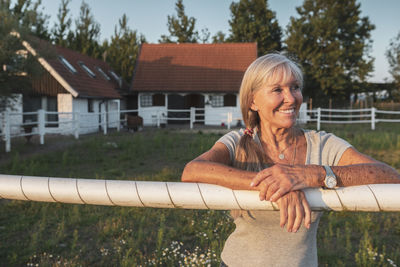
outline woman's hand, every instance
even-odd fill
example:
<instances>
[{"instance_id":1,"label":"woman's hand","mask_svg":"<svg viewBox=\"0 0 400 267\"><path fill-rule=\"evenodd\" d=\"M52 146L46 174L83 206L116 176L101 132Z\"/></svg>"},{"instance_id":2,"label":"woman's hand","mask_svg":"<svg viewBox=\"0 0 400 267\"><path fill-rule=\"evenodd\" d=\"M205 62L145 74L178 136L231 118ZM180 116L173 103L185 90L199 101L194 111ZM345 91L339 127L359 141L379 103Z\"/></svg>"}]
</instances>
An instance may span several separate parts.
<instances>
[{"instance_id":1,"label":"woman's hand","mask_svg":"<svg viewBox=\"0 0 400 267\"><path fill-rule=\"evenodd\" d=\"M280 198L287 193L291 191L298 190L305 188L310 186L306 183L307 171L306 166L298 165L294 166L278 164L276 164L257 173L257 175L252 179L251 186L256 187L260 191L259 195L261 200L269 200L275 202Z\"/></svg>"},{"instance_id":2,"label":"woman's hand","mask_svg":"<svg viewBox=\"0 0 400 267\"><path fill-rule=\"evenodd\" d=\"M283 228L287 223L287 231L293 233L297 232L300 227L303 220L304 220L304 226L308 229L310 228L311 220L311 210L308 203L306 199L303 191L293 191L288 193L279 199L277 203L280 209L280 226Z\"/></svg>"}]
</instances>

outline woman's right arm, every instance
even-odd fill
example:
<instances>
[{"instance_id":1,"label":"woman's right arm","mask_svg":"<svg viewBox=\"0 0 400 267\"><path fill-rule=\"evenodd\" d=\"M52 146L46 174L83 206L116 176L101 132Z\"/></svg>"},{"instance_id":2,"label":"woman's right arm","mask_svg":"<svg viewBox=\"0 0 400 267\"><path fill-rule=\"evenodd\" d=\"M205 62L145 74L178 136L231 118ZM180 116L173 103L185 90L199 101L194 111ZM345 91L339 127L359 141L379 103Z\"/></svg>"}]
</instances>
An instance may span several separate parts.
<instances>
[{"instance_id":1,"label":"woman's right arm","mask_svg":"<svg viewBox=\"0 0 400 267\"><path fill-rule=\"evenodd\" d=\"M217 142L211 149L193 160L186 164L182 174L181 179L184 182L197 182L215 184L237 190L257 190L257 188L251 187L250 183L257 173L243 170L235 168L229 165L231 161L228 148L223 143Z\"/></svg>"},{"instance_id":2,"label":"woman's right arm","mask_svg":"<svg viewBox=\"0 0 400 267\"><path fill-rule=\"evenodd\" d=\"M236 190L257 190L259 191L263 189L263 185L255 187L250 187L250 181L256 176L257 172L251 172L235 168L229 165L231 161L228 148L223 143L217 142L211 149L188 163L184 169L181 178L182 182L197 182L215 184L230 188ZM288 232L297 232L303 220L306 228L310 228L311 218L311 211L303 192L299 191L292 191L280 198L278 205L280 209L280 226L284 227L286 224Z\"/></svg>"}]
</instances>

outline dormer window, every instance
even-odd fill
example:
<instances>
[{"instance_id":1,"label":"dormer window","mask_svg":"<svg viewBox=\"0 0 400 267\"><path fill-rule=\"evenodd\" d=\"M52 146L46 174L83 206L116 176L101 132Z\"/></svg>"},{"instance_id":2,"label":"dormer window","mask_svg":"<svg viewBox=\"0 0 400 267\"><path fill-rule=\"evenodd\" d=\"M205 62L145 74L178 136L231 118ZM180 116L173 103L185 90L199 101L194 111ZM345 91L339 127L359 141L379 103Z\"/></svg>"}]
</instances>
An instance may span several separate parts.
<instances>
[{"instance_id":1,"label":"dormer window","mask_svg":"<svg viewBox=\"0 0 400 267\"><path fill-rule=\"evenodd\" d=\"M110 77L99 67L97 66L96 68L98 72L100 72L102 75L106 80L110 81Z\"/></svg>"},{"instance_id":2,"label":"dormer window","mask_svg":"<svg viewBox=\"0 0 400 267\"><path fill-rule=\"evenodd\" d=\"M86 72L90 77L94 78L96 77L95 73L91 70L81 61L78 62L78 63Z\"/></svg>"},{"instance_id":3,"label":"dormer window","mask_svg":"<svg viewBox=\"0 0 400 267\"><path fill-rule=\"evenodd\" d=\"M113 71L109 71L109 72L114 79L119 82L121 78Z\"/></svg>"},{"instance_id":4,"label":"dormer window","mask_svg":"<svg viewBox=\"0 0 400 267\"><path fill-rule=\"evenodd\" d=\"M74 74L78 73L77 72L77 71L63 56L59 55L58 57L61 63L70 71Z\"/></svg>"},{"instance_id":5,"label":"dormer window","mask_svg":"<svg viewBox=\"0 0 400 267\"><path fill-rule=\"evenodd\" d=\"M121 87L122 85L122 78L117 75L114 71L109 71L109 72L113 78L117 81L119 86Z\"/></svg>"}]
</instances>

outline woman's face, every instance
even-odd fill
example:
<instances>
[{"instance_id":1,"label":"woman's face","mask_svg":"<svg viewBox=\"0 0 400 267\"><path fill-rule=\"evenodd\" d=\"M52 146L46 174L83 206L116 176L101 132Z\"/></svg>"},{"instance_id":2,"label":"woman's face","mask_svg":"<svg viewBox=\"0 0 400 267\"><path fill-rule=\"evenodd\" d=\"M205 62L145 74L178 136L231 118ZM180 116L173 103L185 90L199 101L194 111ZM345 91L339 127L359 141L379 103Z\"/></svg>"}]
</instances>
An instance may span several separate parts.
<instances>
[{"instance_id":1,"label":"woman's face","mask_svg":"<svg viewBox=\"0 0 400 267\"><path fill-rule=\"evenodd\" d=\"M273 83L268 82L254 94L251 109L258 112L260 118L261 124L275 128L292 128L295 124L299 109L303 99L300 87L296 79L292 76L288 79L274 79Z\"/></svg>"}]
</instances>

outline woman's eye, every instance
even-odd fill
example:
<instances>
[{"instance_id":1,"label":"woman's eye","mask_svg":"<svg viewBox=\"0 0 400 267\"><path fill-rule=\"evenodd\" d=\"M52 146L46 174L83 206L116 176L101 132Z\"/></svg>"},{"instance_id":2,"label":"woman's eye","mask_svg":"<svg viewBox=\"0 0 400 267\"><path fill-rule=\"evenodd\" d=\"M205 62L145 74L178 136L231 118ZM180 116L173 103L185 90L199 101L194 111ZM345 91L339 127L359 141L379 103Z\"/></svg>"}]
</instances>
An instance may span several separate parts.
<instances>
[{"instance_id":1,"label":"woman's eye","mask_svg":"<svg viewBox=\"0 0 400 267\"><path fill-rule=\"evenodd\" d=\"M283 90L279 87L275 88L274 87L273 92L280 92Z\"/></svg>"},{"instance_id":2,"label":"woman's eye","mask_svg":"<svg viewBox=\"0 0 400 267\"><path fill-rule=\"evenodd\" d=\"M297 86L293 86L292 85L291 90L294 91L300 90L300 87L296 85Z\"/></svg>"}]
</instances>

